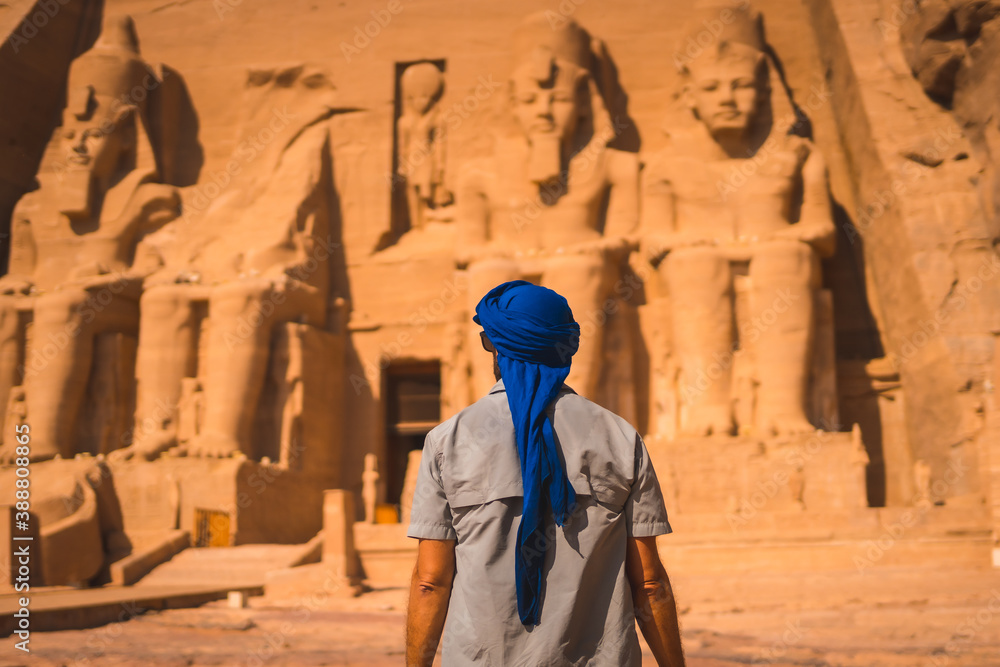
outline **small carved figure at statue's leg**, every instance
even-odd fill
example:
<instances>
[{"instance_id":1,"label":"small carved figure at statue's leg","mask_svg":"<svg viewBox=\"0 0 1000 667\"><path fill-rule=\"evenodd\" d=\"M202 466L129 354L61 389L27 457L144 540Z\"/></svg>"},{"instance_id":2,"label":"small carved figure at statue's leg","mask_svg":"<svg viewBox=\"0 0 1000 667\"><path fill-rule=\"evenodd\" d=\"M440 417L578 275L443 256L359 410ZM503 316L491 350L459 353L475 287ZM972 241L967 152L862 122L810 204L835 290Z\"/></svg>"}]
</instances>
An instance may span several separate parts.
<instances>
[{"instance_id":1,"label":"small carved figure at statue's leg","mask_svg":"<svg viewBox=\"0 0 1000 667\"><path fill-rule=\"evenodd\" d=\"M141 319L139 345L136 365L137 387L137 403L132 442L130 446L112 453L110 459L127 460L137 456L150 461L177 445L178 409L183 377L194 377L197 371L197 339L200 322L197 316L197 302L205 298L205 288L188 284L169 284L152 287L145 291L140 302Z\"/></svg>"}]
</instances>

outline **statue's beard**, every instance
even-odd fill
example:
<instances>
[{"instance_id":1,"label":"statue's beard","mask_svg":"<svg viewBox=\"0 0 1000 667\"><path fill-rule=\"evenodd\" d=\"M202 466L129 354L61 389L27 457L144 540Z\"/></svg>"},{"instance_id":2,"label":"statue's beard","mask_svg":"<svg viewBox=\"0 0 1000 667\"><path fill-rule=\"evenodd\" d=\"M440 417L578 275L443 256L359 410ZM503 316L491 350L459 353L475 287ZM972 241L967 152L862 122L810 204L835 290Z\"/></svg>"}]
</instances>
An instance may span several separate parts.
<instances>
[{"instance_id":1,"label":"statue's beard","mask_svg":"<svg viewBox=\"0 0 1000 667\"><path fill-rule=\"evenodd\" d=\"M562 179L562 143L558 134L552 133L534 133L528 136L530 151L528 165L528 177L531 182L540 186L554 184Z\"/></svg>"},{"instance_id":2,"label":"statue's beard","mask_svg":"<svg viewBox=\"0 0 1000 667\"><path fill-rule=\"evenodd\" d=\"M756 128L756 114L749 114L739 122L725 122L711 123L703 121L713 139L732 157L746 158L750 156L747 153Z\"/></svg>"},{"instance_id":3,"label":"statue's beard","mask_svg":"<svg viewBox=\"0 0 1000 667\"><path fill-rule=\"evenodd\" d=\"M71 218L88 218L91 213L93 194L93 175L91 166L77 165L70 165L59 177L59 190L58 194L59 210L65 215Z\"/></svg>"}]
</instances>

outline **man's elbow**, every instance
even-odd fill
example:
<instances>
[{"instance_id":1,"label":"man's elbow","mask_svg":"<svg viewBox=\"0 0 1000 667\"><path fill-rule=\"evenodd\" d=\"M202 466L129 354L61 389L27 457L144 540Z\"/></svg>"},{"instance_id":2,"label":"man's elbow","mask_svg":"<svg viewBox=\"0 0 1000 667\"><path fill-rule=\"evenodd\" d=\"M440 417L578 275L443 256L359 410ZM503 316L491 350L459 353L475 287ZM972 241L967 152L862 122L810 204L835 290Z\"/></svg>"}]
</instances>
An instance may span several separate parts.
<instances>
[{"instance_id":1,"label":"man's elbow","mask_svg":"<svg viewBox=\"0 0 1000 667\"><path fill-rule=\"evenodd\" d=\"M431 595L449 591L451 588L451 580L446 581L439 579L427 579L418 577L416 583L417 592L423 595Z\"/></svg>"},{"instance_id":2,"label":"man's elbow","mask_svg":"<svg viewBox=\"0 0 1000 667\"><path fill-rule=\"evenodd\" d=\"M673 591L665 570L660 567L659 572L653 573L649 576L645 577L636 585L632 587L633 598L636 604L641 604L643 600L652 603L674 601L674 596Z\"/></svg>"},{"instance_id":3,"label":"man's elbow","mask_svg":"<svg viewBox=\"0 0 1000 667\"><path fill-rule=\"evenodd\" d=\"M413 578L413 582L417 591L422 594L427 595L450 591L454 576L454 571L435 571L421 570L419 567L414 569Z\"/></svg>"}]
</instances>

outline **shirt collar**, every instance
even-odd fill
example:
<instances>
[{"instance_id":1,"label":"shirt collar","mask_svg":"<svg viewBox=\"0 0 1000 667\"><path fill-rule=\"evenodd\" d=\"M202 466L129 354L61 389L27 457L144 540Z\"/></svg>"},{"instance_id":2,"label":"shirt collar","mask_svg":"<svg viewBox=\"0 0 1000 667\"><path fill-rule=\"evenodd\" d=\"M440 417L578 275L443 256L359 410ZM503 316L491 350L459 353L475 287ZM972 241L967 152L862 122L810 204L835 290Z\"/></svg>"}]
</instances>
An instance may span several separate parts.
<instances>
[{"instance_id":1,"label":"shirt collar","mask_svg":"<svg viewBox=\"0 0 1000 667\"><path fill-rule=\"evenodd\" d=\"M505 392L505 387L502 379L495 383L488 393L489 395L497 393ZM564 383L560 389L560 393L576 393L574 390Z\"/></svg>"}]
</instances>

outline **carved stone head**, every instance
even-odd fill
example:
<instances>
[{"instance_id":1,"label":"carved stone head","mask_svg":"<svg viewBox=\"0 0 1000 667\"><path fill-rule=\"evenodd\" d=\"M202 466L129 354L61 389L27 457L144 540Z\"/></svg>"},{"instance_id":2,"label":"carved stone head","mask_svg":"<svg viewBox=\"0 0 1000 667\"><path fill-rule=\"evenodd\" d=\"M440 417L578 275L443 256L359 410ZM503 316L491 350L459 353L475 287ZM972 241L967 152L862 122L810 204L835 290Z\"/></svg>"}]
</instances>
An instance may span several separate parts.
<instances>
[{"instance_id":1,"label":"carved stone head","mask_svg":"<svg viewBox=\"0 0 1000 667\"><path fill-rule=\"evenodd\" d=\"M763 105L770 93L767 64L760 15L745 2L718 3L698 5L686 43L697 46L692 57L681 64L680 69L684 82L684 98L695 117L703 123L715 140L724 146L742 145L759 118Z\"/></svg>"},{"instance_id":2,"label":"carved stone head","mask_svg":"<svg viewBox=\"0 0 1000 667\"><path fill-rule=\"evenodd\" d=\"M402 75L400 82L405 111L420 115L426 114L438 100L443 92L444 80L441 72L436 66L430 63L417 63L407 68Z\"/></svg>"},{"instance_id":3,"label":"carved stone head","mask_svg":"<svg viewBox=\"0 0 1000 667\"><path fill-rule=\"evenodd\" d=\"M511 75L511 90L514 113L519 126L530 139L551 137L561 143L568 142L575 133L586 103L587 75L586 71L568 62L555 59L550 53L541 48L532 53L532 58L519 66Z\"/></svg>"},{"instance_id":4,"label":"carved stone head","mask_svg":"<svg viewBox=\"0 0 1000 667\"><path fill-rule=\"evenodd\" d=\"M590 137L578 137L582 134L593 134L596 115L608 116L606 110L589 68L594 57L589 34L574 21L567 20L553 27L545 13L536 13L523 20L516 31L514 39L514 66L509 83L510 101L516 124L531 146L532 154L529 177L533 182L542 183L557 178L568 152Z\"/></svg>"},{"instance_id":5,"label":"carved stone head","mask_svg":"<svg viewBox=\"0 0 1000 667\"><path fill-rule=\"evenodd\" d=\"M121 169L134 168L140 137L144 137L145 101L158 81L140 57L133 22L129 16L109 18L96 45L72 63L69 72L67 102L63 115L60 140L62 157L65 161L65 171L60 196L60 211L71 217L88 218Z\"/></svg>"}]
</instances>

